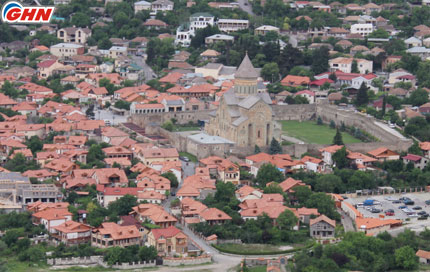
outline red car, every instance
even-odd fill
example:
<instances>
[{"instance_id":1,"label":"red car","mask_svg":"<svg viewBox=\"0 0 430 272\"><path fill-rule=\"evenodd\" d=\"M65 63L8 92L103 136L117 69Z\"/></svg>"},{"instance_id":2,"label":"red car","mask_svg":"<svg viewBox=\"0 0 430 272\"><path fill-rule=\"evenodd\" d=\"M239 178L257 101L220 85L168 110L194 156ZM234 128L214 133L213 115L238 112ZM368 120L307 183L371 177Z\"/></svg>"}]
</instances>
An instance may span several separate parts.
<instances>
[{"instance_id":1,"label":"red car","mask_svg":"<svg viewBox=\"0 0 430 272\"><path fill-rule=\"evenodd\" d=\"M394 216L395 215L394 210L390 209L388 210L386 210L385 213L386 216Z\"/></svg>"}]
</instances>

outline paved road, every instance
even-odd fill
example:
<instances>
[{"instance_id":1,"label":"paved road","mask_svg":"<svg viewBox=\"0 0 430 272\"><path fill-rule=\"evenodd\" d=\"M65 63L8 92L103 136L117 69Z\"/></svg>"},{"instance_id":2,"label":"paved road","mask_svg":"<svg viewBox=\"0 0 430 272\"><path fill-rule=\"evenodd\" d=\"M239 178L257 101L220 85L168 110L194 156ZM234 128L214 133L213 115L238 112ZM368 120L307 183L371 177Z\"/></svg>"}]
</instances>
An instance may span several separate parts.
<instances>
[{"instance_id":1,"label":"paved road","mask_svg":"<svg viewBox=\"0 0 430 272\"><path fill-rule=\"evenodd\" d=\"M146 82L157 77L157 76L149 65L147 65L147 64L143 58L143 57L136 56L132 56L132 60L138 65L143 68L144 72L144 82Z\"/></svg>"},{"instance_id":2,"label":"paved road","mask_svg":"<svg viewBox=\"0 0 430 272\"><path fill-rule=\"evenodd\" d=\"M244 11L248 13L248 14L252 16L253 15L255 14L252 11L252 7L251 2L250 4L248 0L237 0L237 4L238 3L240 8Z\"/></svg>"},{"instance_id":3,"label":"paved road","mask_svg":"<svg viewBox=\"0 0 430 272\"><path fill-rule=\"evenodd\" d=\"M183 180L187 177L195 174L195 168L197 167L197 163L191 162L187 162L181 161L182 165L183 176Z\"/></svg>"},{"instance_id":4,"label":"paved road","mask_svg":"<svg viewBox=\"0 0 430 272\"><path fill-rule=\"evenodd\" d=\"M299 144L304 144L304 142L298 139L284 134L285 135L281 135L281 139L284 140L285 140L292 143Z\"/></svg>"},{"instance_id":5,"label":"paved road","mask_svg":"<svg viewBox=\"0 0 430 272\"><path fill-rule=\"evenodd\" d=\"M343 211L339 211L342 217L341 220L341 222L344 227L344 231L346 232L351 231L355 231L352 218L344 212Z\"/></svg>"}]
</instances>

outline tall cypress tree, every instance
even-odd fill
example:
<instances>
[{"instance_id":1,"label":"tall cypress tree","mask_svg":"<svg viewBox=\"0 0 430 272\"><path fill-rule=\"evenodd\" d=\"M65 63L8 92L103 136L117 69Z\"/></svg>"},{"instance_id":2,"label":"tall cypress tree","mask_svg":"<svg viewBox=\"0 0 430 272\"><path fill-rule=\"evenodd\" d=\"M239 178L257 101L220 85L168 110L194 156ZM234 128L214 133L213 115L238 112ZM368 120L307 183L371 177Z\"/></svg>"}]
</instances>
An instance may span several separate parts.
<instances>
[{"instance_id":1,"label":"tall cypress tree","mask_svg":"<svg viewBox=\"0 0 430 272\"><path fill-rule=\"evenodd\" d=\"M363 82L360 87L357 94L356 104L359 106L365 105L368 104L369 100L367 92L368 89L365 83Z\"/></svg>"},{"instance_id":2,"label":"tall cypress tree","mask_svg":"<svg viewBox=\"0 0 430 272\"><path fill-rule=\"evenodd\" d=\"M336 133L333 139L333 145L344 145L341 133L339 129L338 130L337 128Z\"/></svg>"}]
</instances>

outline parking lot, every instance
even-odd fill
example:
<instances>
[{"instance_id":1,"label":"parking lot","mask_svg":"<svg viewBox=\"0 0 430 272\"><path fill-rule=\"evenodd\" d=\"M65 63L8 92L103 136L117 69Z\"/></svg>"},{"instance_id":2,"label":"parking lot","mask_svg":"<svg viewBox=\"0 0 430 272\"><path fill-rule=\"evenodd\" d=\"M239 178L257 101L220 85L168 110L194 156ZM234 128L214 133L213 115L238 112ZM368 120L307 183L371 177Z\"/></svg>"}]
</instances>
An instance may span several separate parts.
<instances>
[{"instance_id":1,"label":"parking lot","mask_svg":"<svg viewBox=\"0 0 430 272\"><path fill-rule=\"evenodd\" d=\"M354 198L349 198L344 200L354 205L360 204L369 199L375 200L376 204L369 206L362 206L358 205L357 210L361 212L366 217L373 217L377 218L382 216L388 219L398 219L404 221L407 225L408 228L423 228L430 225L430 218L423 220L418 220L418 213L424 211L428 214L430 214L430 205L426 205L425 201L430 199L430 193L407 193L403 194L384 195L372 196L361 196ZM398 200L403 197L409 198L415 203L412 205L406 205L402 202L398 203L393 203L394 200ZM385 211L390 209L394 210L394 215L391 216L385 215ZM382 211L378 213L371 213L372 208L380 209ZM418 210L413 209L413 208L418 206L422 208ZM406 206L408 209L400 209L401 206Z\"/></svg>"}]
</instances>

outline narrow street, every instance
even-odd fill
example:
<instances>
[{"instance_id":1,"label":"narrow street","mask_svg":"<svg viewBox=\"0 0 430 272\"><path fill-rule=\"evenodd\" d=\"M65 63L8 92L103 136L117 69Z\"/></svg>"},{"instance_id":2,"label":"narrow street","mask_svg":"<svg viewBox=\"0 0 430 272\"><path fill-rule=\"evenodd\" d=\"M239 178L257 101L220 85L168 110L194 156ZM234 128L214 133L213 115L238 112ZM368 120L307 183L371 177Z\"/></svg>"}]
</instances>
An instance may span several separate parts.
<instances>
[{"instance_id":1,"label":"narrow street","mask_svg":"<svg viewBox=\"0 0 430 272\"><path fill-rule=\"evenodd\" d=\"M252 7L251 2L250 4L248 0L237 0L237 4L238 3L240 8L244 11L248 13L248 14L252 16L253 15L255 14L252 11Z\"/></svg>"},{"instance_id":2,"label":"narrow street","mask_svg":"<svg viewBox=\"0 0 430 272\"><path fill-rule=\"evenodd\" d=\"M132 56L132 60L139 66L143 68L144 72L144 82L146 82L152 79L156 78L156 75L152 69L145 61L142 57L136 56Z\"/></svg>"}]
</instances>

